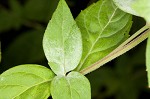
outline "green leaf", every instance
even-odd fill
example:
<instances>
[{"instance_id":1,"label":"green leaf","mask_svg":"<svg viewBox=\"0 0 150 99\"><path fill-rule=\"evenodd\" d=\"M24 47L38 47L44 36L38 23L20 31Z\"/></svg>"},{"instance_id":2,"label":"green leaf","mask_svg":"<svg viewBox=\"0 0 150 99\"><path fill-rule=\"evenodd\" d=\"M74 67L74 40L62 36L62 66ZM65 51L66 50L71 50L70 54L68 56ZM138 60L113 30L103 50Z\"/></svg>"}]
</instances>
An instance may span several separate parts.
<instances>
[{"instance_id":1,"label":"green leaf","mask_svg":"<svg viewBox=\"0 0 150 99\"><path fill-rule=\"evenodd\" d=\"M150 23L150 16L149 18L150 14L150 1L148 0L113 0L118 7L124 11L131 14L145 18L145 19L148 23L149 25Z\"/></svg>"},{"instance_id":2,"label":"green leaf","mask_svg":"<svg viewBox=\"0 0 150 99\"><path fill-rule=\"evenodd\" d=\"M132 6L132 7L141 17L145 18L145 19L150 26L150 0L136 0L136 1Z\"/></svg>"},{"instance_id":3,"label":"green leaf","mask_svg":"<svg viewBox=\"0 0 150 99\"><path fill-rule=\"evenodd\" d=\"M27 65L23 65L17 66L6 71L0 75L0 99L47 99L50 95L50 85L51 81L54 76L53 72L45 67L38 65L29 64Z\"/></svg>"},{"instance_id":4,"label":"green leaf","mask_svg":"<svg viewBox=\"0 0 150 99\"><path fill-rule=\"evenodd\" d=\"M70 73L66 76L57 76L52 80L51 87L51 92L53 99L91 99L90 84L87 78L79 73L77 72L72 72Z\"/></svg>"},{"instance_id":5,"label":"green leaf","mask_svg":"<svg viewBox=\"0 0 150 99\"><path fill-rule=\"evenodd\" d=\"M150 88L150 35L147 42L146 55L146 61L147 71L148 73L147 72L148 76L148 84Z\"/></svg>"},{"instance_id":6,"label":"green leaf","mask_svg":"<svg viewBox=\"0 0 150 99\"><path fill-rule=\"evenodd\" d=\"M108 0L101 0L96 3L93 4L89 7L80 13L76 20L78 25L80 29L82 34L83 44L83 53L82 58L78 67L77 70L80 70L85 68L96 62L101 59L108 54L118 46L121 42L125 40L128 36L129 31L132 24L132 16L122 11L115 6L112 1Z\"/></svg>"},{"instance_id":7,"label":"green leaf","mask_svg":"<svg viewBox=\"0 0 150 99\"><path fill-rule=\"evenodd\" d=\"M66 3L64 0L60 0L60 1L57 8L52 17L48 25L44 36L43 43L44 51L50 66L53 71L58 75L64 75L68 72L76 68L80 60L82 53L82 43L81 34L79 29L76 24Z\"/></svg>"},{"instance_id":8,"label":"green leaf","mask_svg":"<svg viewBox=\"0 0 150 99\"><path fill-rule=\"evenodd\" d=\"M122 10L126 12L134 15L139 16L137 12L131 7L133 3L134 4L137 0L113 0L116 5Z\"/></svg>"}]
</instances>

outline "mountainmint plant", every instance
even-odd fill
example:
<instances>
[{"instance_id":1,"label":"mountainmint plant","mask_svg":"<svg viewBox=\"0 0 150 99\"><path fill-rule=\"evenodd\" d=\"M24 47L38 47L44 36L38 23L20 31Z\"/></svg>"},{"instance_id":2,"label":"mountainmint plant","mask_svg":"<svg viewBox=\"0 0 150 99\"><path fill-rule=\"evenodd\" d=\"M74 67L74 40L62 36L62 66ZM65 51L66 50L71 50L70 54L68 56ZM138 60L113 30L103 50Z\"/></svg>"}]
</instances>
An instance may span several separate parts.
<instances>
[{"instance_id":1,"label":"mountainmint plant","mask_svg":"<svg viewBox=\"0 0 150 99\"><path fill-rule=\"evenodd\" d=\"M49 69L43 66L34 64L30 64L20 65L12 68L6 71L0 75L0 99L47 99L51 95L53 99L91 99L91 92L90 83L84 75L93 71L97 69L101 66L131 49L149 37L146 50L146 61L149 83L150 87L150 39L149 35L150 19L149 15L150 11L150 1L148 0L101 0L91 5L84 10L79 14L75 20L73 18L69 8L64 0L60 0L58 6L53 15L48 25L44 35L43 42L43 46L46 58L51 69ZM129 32L132 25L132 15L139 16L145 18L147 24L142 28L135 33L129 38Z\"/></svg>"}]
</instances>

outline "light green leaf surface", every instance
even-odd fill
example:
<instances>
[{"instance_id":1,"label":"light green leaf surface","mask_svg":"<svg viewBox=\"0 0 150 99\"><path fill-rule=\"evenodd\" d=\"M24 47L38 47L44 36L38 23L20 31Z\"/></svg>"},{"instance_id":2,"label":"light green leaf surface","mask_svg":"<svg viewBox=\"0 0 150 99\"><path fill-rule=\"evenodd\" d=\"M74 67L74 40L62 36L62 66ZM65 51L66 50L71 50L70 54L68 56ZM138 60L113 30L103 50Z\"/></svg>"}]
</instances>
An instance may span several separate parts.
<instances>
[{"instance_id":1,"label":"light green leaf surface","mask_svg":"<svg viewBox=\"0 0 150 99\"><path fill-rule=\"evenodd\" d=\"M118 7L122 10L128 13L138 16L145 18L145 19L148 23L149 25L150 23L150 16L149 18L150 14L150 1L148 0L113 0Z\"/></svg>"},{"instance_id":2,"label":"light green leaf surface","mask_svg":"<svg viewBox=\"0 0 150 99\"><path fill-rule=\"evenodd\" d=\"M47 99L50 95L50 85L51 81L54 76L53 72L45 67L38 65L29 64L27 65L23 65L17 66L6 71L0 75L0 99Z\"/></svg>"},{"instance_id":3,"label":"light green leaf surface","mask_svg":"<svg viewBox=\"0 0 150 99\"><path fill-rule=\"evenodd\" d=\"M150 26L150 0L136 0L136 1L132 6L132 7L141 17L145 18L145 19Z\"/></svg>"},{"instance_id":4,"label":"light green leaf surface","mask_svg":"<svg viewBox=\"0 0 150 99\"><path fill-rule=\"evenodd\" d=\"M53 99L91 99L91 93L90 84L87 78L79 73L77 72L72 72L70 73L66 76L57 76L52 80L51 87L51 92Z\"/></svg>"},{"instance_id":5,"label":"light green leaf surface","mask_svg":"<svg viewBox=\"0 0 150 99\"><path fill-rule=\"evenodd\" d=\"M75 69L79 62L82 54L82 42L81 35L80 31L75 22L67 5L64 0L60 0L60 1L57 8L52 17L52 18L49 23L45 32L44 38L43 41L43 45L45 54L51 68L57 75L64 75L68 72L74 69Z\"/></svg>"},{"instance_id":6,"label":"light green leaf surface","mask_svg":"<svg viewBox=\"0 0 150 99\"><path fill-rule=\"evenodd\" d=\"M137 0L113 0L116 5L122 10L126 12L134 15L139 16L139 14L131 7L133 3L134 4Z\"/></svg>"},{"instance_id":7,"label":"light green leaf surface","mask_svg":"<svg viewBox=\"0 0 150 99\"><path fill-rule=\"evenodd\" d=\"M149 36L147 44L146 53L146 62L147 70L148 80L149 88L150 86L150 36Z\"/></svg>"},{"instance_id":8,"label":"light green leaf surface","mask_svg":"<svg viewBox=\"0 0 150 99\"><path fill-rule=\"evenodd\" d=\"M80 13L78 17L76 19L78 25L80 29L82 34L83 44L83 53L82 58L78 67L77 70L80 70L85 68L89 66L102 58L112 51L114 49L124 40L128 37L128 33L132 24L132 16L122 11L117 7L115 6L111 0L101 0L96 3L93 4L89 7Z\"/></svg>"}]
</instances>

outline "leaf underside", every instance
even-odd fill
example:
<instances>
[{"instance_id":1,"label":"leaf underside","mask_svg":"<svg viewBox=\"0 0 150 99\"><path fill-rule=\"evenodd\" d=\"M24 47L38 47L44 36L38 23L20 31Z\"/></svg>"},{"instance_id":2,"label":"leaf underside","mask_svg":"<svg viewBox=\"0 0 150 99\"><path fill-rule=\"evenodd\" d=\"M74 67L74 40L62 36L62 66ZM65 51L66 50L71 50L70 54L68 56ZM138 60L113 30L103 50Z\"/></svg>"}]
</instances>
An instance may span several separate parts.
<instances>
[{"instance_id":1,"label":"leaf underside","mask_svg":"<svg viewBox=\"0 0 150 99\"><path fill-rule=\"evenodd\" d=\"M54 75L50 70L43 66L37 65L33 65L29 64L31 65L22 65L14 67L6 71L0 75L0 99L47 99L50 95L50 83Z\"/></svg>"},{"instance_id":2,"label":"leaf underside","mask_svg":"<svg viewBox=\"0 0 150 99\"><path fill-rule=\"evenodd\" d=\"M46 30L43 41L43 45L45 54L51 68L57 75L64 75L68 72L76 68L81 58L82 52L82 43L81 34L79 29L76 24L76 23L73 18L69 9L69 8L64 0L60 0L60 1L57 8L52 17L52 18L49 23Z\"/></svg>"},{"instance_id":3,"label":"leaf underside","mask_svg":"<svg viewBox=\"0 0 150 99\"><path fill-rule=\"evenodd\" d=\"M132 4L133 4L138 0L113 0L116 5L122 10L126 12L134 15L139 16L139 14L132 8Z\"/></svg>"},{"instance_id":4,"label":"leaf underside","mask_svg":"<svg viewBox=\"0 0 150 99\"><path fill-rule=\"evenodd\" d=\"M122 11L115 6L111 0L101 0L96 3L93 4L89 7L82 11L76 19L76 21L80 29L82 34L83 50L82 58L79 65L78 64L77 70L81 70L89 66L97 61L101 59L108 54L113 50L123 41L127 38L128 38L128 34L132 24L132 16Z\"/></svg>"},{"instance_id":5,"label":"leaf underside","mask_svg":"<svg viewBox=\"0 0 150 99\"><path fill-rule=\"evenodd\" d=\"M150 1L148 0L113 0L116 5L122 10L128 13L138 16L142 17L146 20L149 25L150 25L150 16L149 18L150 14Z\"/></svg>"},{"instance_id":6,"label":"leaf underside","mask_svg":"<svg viewBox=\"0 0 150 99\"><path fill-rule=\"evenodd\" d=\"M139 16L143 17L147 22L149 26L150 24L150 0L136 0L136 1L132 6L132 7L139 15Z\"/></svg>"},{"instance_id":7,"label":"leaf underside","mask_svg":"<svg viewBox=\"0 0 150 99\"><path fill-rule=\"evenodd\" d=\"M90 84L87 78L79 73L77 72L72 72L70 73L66 76L58 76L54 78L51 84L51 92L53 99L91 99Z\"/></svg>"}]
</instances>

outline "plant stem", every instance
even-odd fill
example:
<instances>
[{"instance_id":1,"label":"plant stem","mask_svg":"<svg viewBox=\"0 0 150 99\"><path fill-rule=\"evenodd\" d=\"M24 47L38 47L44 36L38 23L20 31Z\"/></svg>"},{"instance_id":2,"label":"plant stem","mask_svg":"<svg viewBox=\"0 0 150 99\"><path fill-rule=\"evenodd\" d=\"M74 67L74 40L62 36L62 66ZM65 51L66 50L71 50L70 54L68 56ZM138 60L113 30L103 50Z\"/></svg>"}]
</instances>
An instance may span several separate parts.
<instances>
[{"instance_id":1,"label":"plant stem","mask_svg":"<svg viewBox=\"0 0 150 99\"><path fill-rule=\"evenodd\" d=\"M150 27L147 25L146 25L143 27L135 33L133 35L120 45L118 45L120 46L116 48L118 48L123 46L130 42L131 41L139 35L144 31Z\"/></svg>"},{"instance_id":2,"label":"plant stem","mask_svg":"<svg viewBox=\"0 0 150 99\"><path fill-rule=\"evenodd\" d=\"M84 75L89 73L97 69L101 66L110 61L123 54L131 49L136 46L147 38L148 38L150 30L150 28L149 30L147 24L146 26L145 26L138 31L123 43L113 51L109 54L97 62L86 68L80 71L80 73L84 74ZM148 30L146 30L147 28Z\"/></svg>"}]
</instances>

